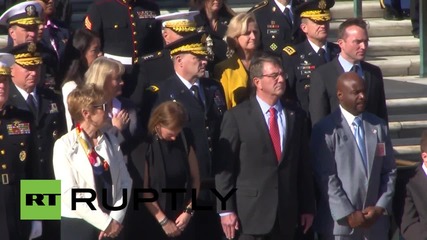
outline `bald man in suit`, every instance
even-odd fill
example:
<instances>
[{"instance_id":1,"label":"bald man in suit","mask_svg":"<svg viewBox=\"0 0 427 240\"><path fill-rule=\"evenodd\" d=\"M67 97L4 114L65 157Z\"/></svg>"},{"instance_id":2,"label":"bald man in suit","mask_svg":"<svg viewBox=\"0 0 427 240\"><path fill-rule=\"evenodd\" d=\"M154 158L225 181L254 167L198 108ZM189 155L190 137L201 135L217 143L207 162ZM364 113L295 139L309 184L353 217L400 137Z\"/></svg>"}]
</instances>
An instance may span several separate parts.
<instances>
[{"instance_id":1,"label":"bald man in suit","mask_svg":"<svg viewBox=\"0 0 427 240\"><path fill-rule=\"evenodd\" d=\"M337 80L337 97L339 101L339 106L334 112L323 119L313 127L311 143L311 148L313 160L313 167L320 191L320 196L317 214L315 218L314 228L319 234L322 240L387 240L390 221L388 213L391 213L391 206L396 176L396 167L391 143L386 122L373 114L365 111L366 100L364 83L357 73L351 72L342 74Z\"/></svg>"}]
</instances>

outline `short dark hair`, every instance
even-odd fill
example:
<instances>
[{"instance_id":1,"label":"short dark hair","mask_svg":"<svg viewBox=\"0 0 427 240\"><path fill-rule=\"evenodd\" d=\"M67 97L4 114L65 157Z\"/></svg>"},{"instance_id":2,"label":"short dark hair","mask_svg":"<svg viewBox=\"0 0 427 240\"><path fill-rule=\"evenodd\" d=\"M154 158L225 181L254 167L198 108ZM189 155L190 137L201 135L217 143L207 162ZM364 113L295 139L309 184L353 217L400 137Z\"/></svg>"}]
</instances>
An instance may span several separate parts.
<instances>
[{"instance_id":1,"label":"short dark hair","mask_svg":"<svg viewBox=\"0 0 427 240\"><path fill-rule=\"evenodd\" d=\"M422 133L421 139L420 142L420 147L421 153L423 152L427 152L427 130L424 130Z\"/></svg>"},{"instance_id":2,"label":"short dark hair","mask_svg":"<svg viewBox=\"0 0 427 240\"><path fill-rule=\"evenodd\" d=\"M367 23L361 18L350 18L348 19L342 23L340 25L338 29L338 39L344 39L346 36L346 32L347 28L353 26L357 26L363 29L367 32Z\"/></svg>"},{"instance_id":3,"label":"short dark hair","mask_svg":"<svg viewBox=\"0 0 427 240\"><path fill-rule=\"evenodd\" d=\"M255 87L253 82L254 78L258 77L258 78L262 76L263 72L264 64L268 62L274 65L280 66L280 68L282 68L282 64L281 60L277 57L268 53L263 52L259 52L257 53L256 53L251 62L249 69L249 82L248 87L250 88L249 92L253 95L256 91L256 87Z\"/></svg>"}]
</instances>

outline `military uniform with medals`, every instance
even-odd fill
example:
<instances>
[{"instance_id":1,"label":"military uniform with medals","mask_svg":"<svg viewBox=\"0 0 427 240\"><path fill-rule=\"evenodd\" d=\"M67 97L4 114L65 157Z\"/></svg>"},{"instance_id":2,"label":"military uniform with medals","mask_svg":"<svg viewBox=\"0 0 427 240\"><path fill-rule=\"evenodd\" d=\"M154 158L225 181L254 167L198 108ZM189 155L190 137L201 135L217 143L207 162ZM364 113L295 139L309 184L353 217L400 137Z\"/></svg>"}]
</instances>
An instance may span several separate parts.
<instances>
[{"instance_id":1,"label":"military uniform with medals","mask_svg":"<svg viewBox=\"0 0 427 240\"><path fill-rule=\"evenodd\" d=\"M340 54L340 48L337 44L330 42L326 42L324 46L315 50L313 47L314 43L310 43L307 38L305 41L294 46L287 46L283 48L282 57L283 68L286 73L287 79L287 84L286 97L297 101L304 111L309 115L309 99L310 81L312 73L317 67L330 61ZM322 0L318 1L315 1L303 3L296 9L295 13L301 16L301 18L308 18L312 21L316 21L327 22L331 20L329 9L334 5L334 1L329 1ZM320 53L320 49L325 52Z\"/></svg>"},{"instance_id":2,"label":"military uniform with medals","mask_svg":"<svg viewBox=\"0 0 427 240\"><path fill-rule=\"evenodd\" d=\"M8 97L7 90L3 89L4 93L2 100L0 112L0 214L0 227L1 239L8 240L12 240L29 239L31 228L31 221L26 221L20 220L20 180L32 178L31 171L31 165L34 159L31 153L31 148L33 141L30 123L32 118L26 112L5 104L6 98ZM12 54L0 53L0 81L4 89L8 87L10 75L10 67L14 62L14 58Z\"/></svg>"},{"instance_id":3,"label":"military uniform with medals","mask_svg":"<svg viewBox=\"0 0 427 240\"><path fill-rule=\"evenodd\" d=\"M289 22L274 0L264 0L249 10L249 12L254 12L260 31L260 37L262 50L266 52L272 53L277 56L280 56L283 48L288 45L293 44L297 44L305 40L305 35L300 28L300 18L294 14L293 22ZM299 2L297 0L293 0L292 6L296 6Z\"/></svg>"},{"instance_id":4,"label":"military uniform with medals","mask_svg":"<svg viewBox=\"0 0 427 240\"><path fill-rule=\"evenodd\" d=\"M129 97L136 85L138 68L136 67L140 56L161 50L163 47L163 42L161 32L161 26L159 21L154 18L161 13L157 4L151 1L145 0L96 0L89 8L84 23L85 28L96 32L100 35L102 48L104 56L117 60L126 66L126 74L123 76L124 84L122 96Z\"/></svg>"},{"instance_id":5,"label":"military uniform with medals","mask_svg":"<svg viewBox=\"0 0 427 240\"><path fill-rule=\"evenodd\" d=\"M32 106L28 103L28 99L24 99L23 89L18 90L18 87L13 83L14 77L12 77L12 82L10 85L10 95L8 99L8 104L22 111L25 111L27 115L31 117L31 123L33 127L32 132L34 140L34 149L31 154L34 159L31 170L31 174L34 178L41 179L55 179L53 169L52 159L54 142L66 132L64 109L61 96L49 89L37 87L30 93L25 93L29 96L33 96L35 102ZM37 51L37 46L33 43L25 43L9 49L9 52L15 55L15 64L19 65L24 68L29 67L34 67L42 64L41 56ZM59 239L59 221L43 221L43 239Z\"/></svg>"}]
</instances>

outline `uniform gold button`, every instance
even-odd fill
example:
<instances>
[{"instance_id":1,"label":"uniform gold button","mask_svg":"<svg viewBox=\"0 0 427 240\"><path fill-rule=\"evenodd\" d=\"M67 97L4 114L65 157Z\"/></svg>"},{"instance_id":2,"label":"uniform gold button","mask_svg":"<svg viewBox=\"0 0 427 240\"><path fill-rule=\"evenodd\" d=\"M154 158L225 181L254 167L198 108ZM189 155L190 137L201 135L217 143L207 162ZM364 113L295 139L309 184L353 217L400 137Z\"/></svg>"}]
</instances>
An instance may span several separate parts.
<instances>
[{"instance_id":1,"label":"uniform gold button","mask_svg":"<svg viewBox=\"0 0 427 240\"><path fill-rule=\"evenodd\" d=\"M132 23L133 26L136 26L136 23Z\"/></svg>"},{"instance_id":2,"label":"uniform gold button","mask_svg":"<svg viewBox=\"0 0 427 240\"><path fill-rule=\"evenodd\" d=\"M127 8L130 10L133 8L131 7Z\"/></svg>"},{"instance_id":3,"label":"uniform gold button","mask_svg":"<svg viewBox=\"0 0 427 240\"><path fill-rule=\"evenodd\" d=\"M133 34L134 35L136 35L138 33L134 31Z\"/></svg>"},{"instance_id":4,"label":"uniform gold button","mask_svg":"<svg viewBox=\"0 0 427 240\"><path fill-rule=\"evenodd\" d=\"M25 143L23 142L20 143L21 146L25 146Z\"/></svg>"},{"instance_id":5,"label":"uniform gold button","mask_svg":"<svg viewBox=\"0 0 427 240\"><path fill-rule=\"evenodd\" d=\"M2 169L6 169L7 167L7 165L6 164L2 164Z\"/></svg>"},{"instance_id":6,"label":"uniform gold button","mask_svg":"<svg viewBox=\"0 0 427 240\"><path fill-rule=\"evenodd\" d=\"M139 52L136 50L134 50L134 53L137 54Z\"/></svg>"},{"instance_id":7,"label":"uniform gold button","mask_svg":"<svg viewBox=\"0 0 427 240\"><path fill-rule=\"evenodd\" d=\"M3 135L0 135L0 140L3 140Z\"/></svg>"},{"instance_id":8,"label":"uniform gold button","mask_svg":"<svg viewBox=\"0 0 427 240\"><path fill-rule=\"evenodd\" d=\"M133 14L130 15L133 19L134 15Z\"/></svg>"},{"instance_id":9,"label":"uniform gold button","mask_svg":"<svg viewBox=\"0 0 427 240\"><path fill-rule=\"evenodd\" d=\"M137 41L134 41L134 44L137 44Z\"/></svg>"},{"instance_id":10,"label":"uniform gold button","mask_svg":"<svg viewBox=\"0 0 427 240\"><path fill-rule=\"evenodd\" d=\"M2 156L3 155L5 154L5 150L1 150L0 152Z\"/></svg>"}]
</instances>

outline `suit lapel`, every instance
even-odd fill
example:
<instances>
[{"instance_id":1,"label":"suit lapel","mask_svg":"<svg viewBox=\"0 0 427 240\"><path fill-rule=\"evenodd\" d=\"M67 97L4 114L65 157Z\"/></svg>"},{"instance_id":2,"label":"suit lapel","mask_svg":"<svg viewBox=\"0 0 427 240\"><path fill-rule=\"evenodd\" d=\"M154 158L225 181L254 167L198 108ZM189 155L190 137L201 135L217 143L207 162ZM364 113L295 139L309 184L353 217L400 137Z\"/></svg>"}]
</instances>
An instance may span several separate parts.
<instances>
[{"instance_id":1,"label":"suit lapel","mask_svg":"<svg viewBox=\"0 0 427 240\"><path fill-rule=\"evenodd\" d=\"M337 77L342 74L344 73L344 69L343 68L339 62L338 59L338 57L334 58L332 61L332 63L335 64L335 69L337 69L338 75ZM336 82L338 80L335 80L335 84Z\"/></svg>"},{"instance_id":2,"label":"suit lapel","mask_svg":"<svg viewBox=\"0 0 427 240\"><path fill-rule=\"evenodd\" d=\"M284 136L281 137L284 138L282 149L283 149L280 164L282 163L285 157L289 147L291 147L292 143L290 141L294 128L295 130L294 124L295 126L295 112L284 107L284 106L283 102L282 105L284 108L284 113L286 124L286 131L284 132Z\"/></svg>"},{"instance_id":3,"label":"suit lapel","mask_svg":"<svg viewBox=\"0 0 427 240\"><path fill-rule=\"evenodd\" d=\"M372 82L371 78L372 78L370 71L367 71L367 67L368 68L365 62L361 61L361 66L363 73L363 75L365 83L366 93L365 98L366 96L367 101L369 101L368 97L372 94L369 94L372 87ZM376 95L376 94L377 93L373 94Z\"/></svg>"},{"instance_id":4,"label":"suit lapel","mask_svg":"<svg viewBox=\"0 0 427 240\"><path fill-rule=\"evenodd\" d=\"M190 104L194 107L199 109L202 110L202 106L198 103L192 92L183 84L179 77L175 74L174 75L173 82L170 95L171 100L172 100L176 98L180 98L185 102ZM203 88L203 84L201 82L201 84Z\"/></svg>"},{"instance_id":5,"label":"suit lapel","mask_svg":"<svg viewBox=\"0 0 427 240\"><path fill-rule=\"evenodd\" d=\"M369 177L371 172L374 159L375 159L376 149L378 142L378 135L377 137L378 132L376 128L367 121L366 120L362 118L365 132L365 138L366 144L368 171L368 179Z\"/></svg>"},{"instance_id":6,"label":"suit lapel","mask_svg":"<svg viewBox=\"0 0 427 240\"><path fill-rule=\"evenodd\" d=\"M10 91L9 100L8 98L9 103L13 105L19 109L30 112L29 108L25 100L12 81L10 81Z\"/></svg>"},{"instance_id":7,"label":"suit lapel","mask_svg":"<svg viewBox=\"0 0 427 240\"><path fill-rule=\"evenodd\" d=\"M83 149L83 147L79 145L79 143L77 139L77 135L78 134L74 133L76 137L74 144L73 144L69 153L71 161L71 163L76 171L80 173L79 175L88 183L94 184L92 167L90 164L87 156Z\"/></svg>"}]
</instances>

